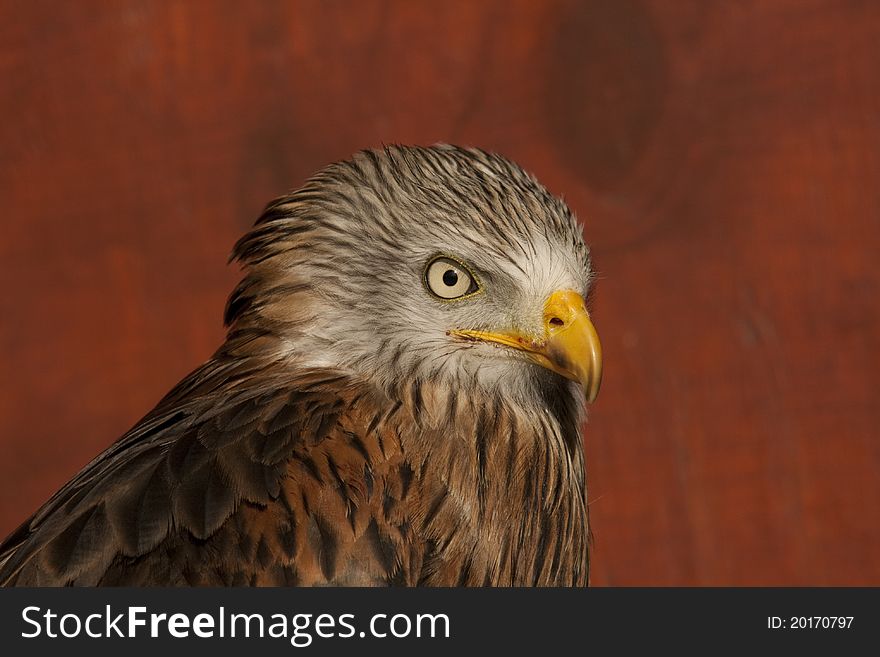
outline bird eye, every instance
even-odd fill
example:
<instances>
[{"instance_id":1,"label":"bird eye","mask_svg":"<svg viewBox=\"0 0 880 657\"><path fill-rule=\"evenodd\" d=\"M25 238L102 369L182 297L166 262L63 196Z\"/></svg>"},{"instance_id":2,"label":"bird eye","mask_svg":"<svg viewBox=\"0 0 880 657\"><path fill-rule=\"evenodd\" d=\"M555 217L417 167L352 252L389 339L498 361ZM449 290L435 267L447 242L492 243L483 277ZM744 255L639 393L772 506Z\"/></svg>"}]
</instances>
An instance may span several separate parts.
<instances>
[{"instance_id":1,"label":"bird eye","mask_svg":"<svg viewBox=\"0 0 880 657\"><path fill-rule=\"evenodd\" d=\"M452 259L445 257L439 257L430 262L425 273L425 278L427 286L432 293L443 299L456 299L477 292L479 288L473 277L464 266Z\"/></svg>"}]
</instances>

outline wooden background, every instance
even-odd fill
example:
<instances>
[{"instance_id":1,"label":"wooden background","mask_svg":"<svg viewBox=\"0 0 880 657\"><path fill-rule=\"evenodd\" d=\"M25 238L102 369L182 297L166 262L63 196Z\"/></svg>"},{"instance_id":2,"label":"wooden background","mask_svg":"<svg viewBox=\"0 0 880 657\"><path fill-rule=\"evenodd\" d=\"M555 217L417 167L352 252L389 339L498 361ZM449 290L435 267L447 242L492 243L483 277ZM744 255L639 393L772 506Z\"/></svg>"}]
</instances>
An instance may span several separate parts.
<instances>
[{"instance_id":1,"label":"wooden background","mask_svg":"<svg viewBox=\"0 0 880 657\"><path fill-rule=\"evenodd\" d=\"M514 157L566 198L583 220L602 275L595 314L605 347L607 377L586 436L595 537L595 585L880 584L880 301L880 3L830 0L507 2L69 2L1 0L0 25L0 534L8 531L150 408L175 382L209 355L222 339L221 310L238 272L224 264L231 246L268 201L323 165L363 147L391 142L476 144Z\"/></svg>"}]
</instances>

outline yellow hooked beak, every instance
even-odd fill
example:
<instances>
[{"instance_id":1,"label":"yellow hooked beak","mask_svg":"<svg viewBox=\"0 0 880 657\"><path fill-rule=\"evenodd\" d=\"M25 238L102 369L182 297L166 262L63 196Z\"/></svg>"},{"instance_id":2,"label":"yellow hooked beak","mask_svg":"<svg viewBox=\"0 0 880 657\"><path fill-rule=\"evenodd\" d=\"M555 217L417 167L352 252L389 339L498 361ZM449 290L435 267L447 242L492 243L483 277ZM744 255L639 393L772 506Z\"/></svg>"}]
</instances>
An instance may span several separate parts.
<instances>
[{"instance_id":1,"label":"yellow hooked beak","mask_svg":"<svg viewBox=\"0 0 880 657\"><path fill-rule=\"evenodd\" d=\"M560 290L550 295L544 304L543 313L544 336L536 339L514 331L501 333L475 330L454 330L451 334L464 338L498 344L523 351L536 363L581 384L587 401L592 403L598 395L602 374L602 357L600 341L581 296L572 290Z\"/></svg>"}]
</instances>

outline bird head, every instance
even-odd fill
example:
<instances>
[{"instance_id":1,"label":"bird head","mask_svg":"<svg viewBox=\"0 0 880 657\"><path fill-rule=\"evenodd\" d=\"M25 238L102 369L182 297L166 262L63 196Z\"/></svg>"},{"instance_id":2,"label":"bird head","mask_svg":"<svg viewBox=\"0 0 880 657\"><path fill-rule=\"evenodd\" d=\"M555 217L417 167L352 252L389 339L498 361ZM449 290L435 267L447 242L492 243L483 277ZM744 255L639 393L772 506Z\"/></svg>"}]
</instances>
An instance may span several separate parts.
<instances>
[{"instance_id":1,"label":"bird head","mask_svg":"<svg viewBox=\"0 0 880 657\"><path fill-rule=\"evenodd\" d=\"M392 147L359 153L349 161L331 165L309 180L304 187L270 204L253 230L236 245L234 254L246 267L246 276L228 302L226 319L232 336L272 334L279 349L296 365L353 369L389 389L404 381L449 383L456 391L473 387L518 399L535 399L535 391L567 390L581 400L592 401L598 392L602 366L600 342L584 302L592 283L591 259L579 225L569 208L517 165L498 155L440 144L429 148Z\"/></svg>"}]
</instances>

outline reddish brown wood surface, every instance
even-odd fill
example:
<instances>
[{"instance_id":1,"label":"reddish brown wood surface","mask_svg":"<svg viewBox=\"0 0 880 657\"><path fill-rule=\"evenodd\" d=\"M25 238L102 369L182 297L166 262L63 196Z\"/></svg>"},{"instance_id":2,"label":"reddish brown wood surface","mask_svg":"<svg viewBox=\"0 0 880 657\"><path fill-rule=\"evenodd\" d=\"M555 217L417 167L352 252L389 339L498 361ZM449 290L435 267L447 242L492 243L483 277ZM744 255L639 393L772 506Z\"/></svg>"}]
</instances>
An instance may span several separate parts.
<instances>
[{"instance_id":1,"label":"reddish brown wood surface","mask_svg":"<svg viewBox=\"0 0 880 657\"><path fill-rule=\"evenodd\" d=\"M876 399L880 368L880 6L874 2L756 0L737 2L316 2L60 3L0 2L0 291L0 534L9 531L80 467L140 417L178 379L208 356L222 338L221 309L238 273L224 263L231 246L270 198L298 184L321 165L369 145L447 141L495 149L517 159L568 200L583 219L602 275L595 311L606 354L606 381L588 428L587 449L595 539L595 584L880 584L880 411Z\"/></svg>"}]
</instances>

